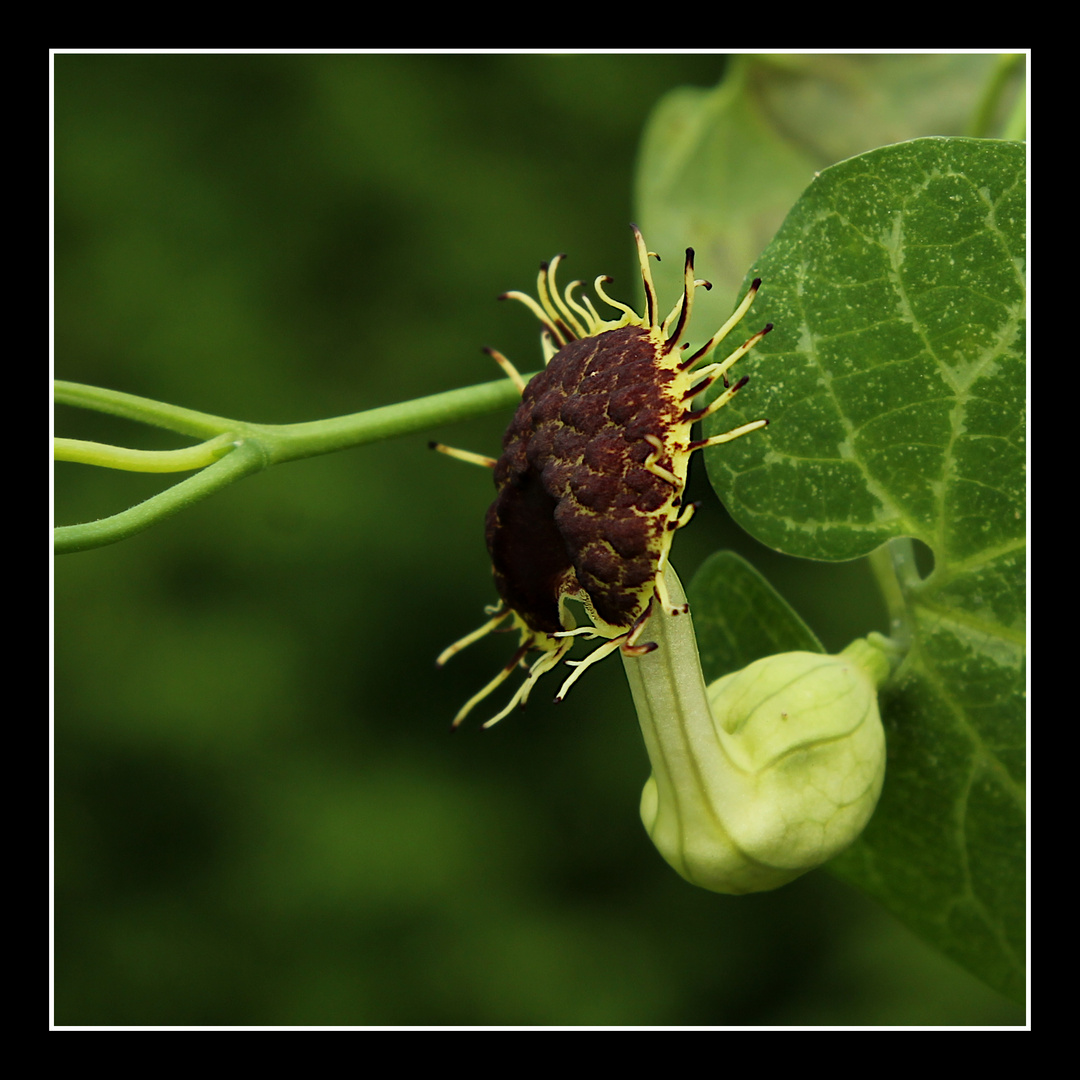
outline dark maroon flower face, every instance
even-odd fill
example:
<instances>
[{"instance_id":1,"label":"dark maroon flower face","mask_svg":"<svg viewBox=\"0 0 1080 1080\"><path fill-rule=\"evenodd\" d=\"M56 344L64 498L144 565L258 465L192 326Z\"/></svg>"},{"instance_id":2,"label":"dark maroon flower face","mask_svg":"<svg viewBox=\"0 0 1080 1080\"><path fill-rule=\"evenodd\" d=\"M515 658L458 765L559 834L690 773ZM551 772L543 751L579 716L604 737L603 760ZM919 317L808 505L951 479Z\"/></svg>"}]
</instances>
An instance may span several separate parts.
<instances>
[{"instance_id":1,"label":"dark maroon flower face","mask_svg":"<svg viewBox=\"0 0 1080 1080\"><path fill-rule=\"evenodd\" d=\"M761 282L756 281L729 321L696 354L684 359L679 348L693 304L695 282L692 249L686 252L683 293L666 319L659 322L647 251L639 230L633 227L647 302L643 316L607 297L599 277L594 290L603 301L624 313L617 321L602 321L589 297L574 298L575 281L560 294L554 279L560 256L540 268L537 301L521 292L504 294L527 304L542 322L546 369L525 385L511 363L493 350L488 350L522 390L522 400L503 438L503 452L497 461L438 446L452 455L493 467L497 496L486 514L486 538L501 603L489 611L489 622L444 652L439 663L508 619L520 635L518 649L508 665L457 714L455 726L533 651L541 652L511 702L485 725L489 727L526 699L537 679L566 656L576 635L606 639L585 661L568 661L575 669L560 689L558 701L586 667L619 648L631 656L649 651L655 646L637 641L654 602L675 612L664 588L663 574L674 532L689 520L694 507L681 505L692 451L731 440L767 424L763 419L706 440L691 441L691 425L726 404L746 379L729 388L704 409L693 410L693 398L707 389L772 328L768 325L721 362L698 367L747 312ZM592 624L578 627L566 602L580 601Z\"/></svg>"},{"instance_id":2,"label":"dark maroon flower face","mask_svg":"<svg viewBox=\"0 0 1080 1080\"><path fill-rule=\"evenodd\" d=\"M503 439L503 452L494 470L498 495L487 517L487 538L498 593L534 632L554 634L566 629L560 613L560 598L586 593L597 616L607 625L629 630L648 601L660 557L670 540L667 523L682 486L646 467L646 460L671 466L669 453L660 462L646 435L674 430L686 408L664 392L677 378L677 371L657 365L657 347L644 327L627 326L562 346L546 369L527 385L520 405Z\"/></svg>"}]
</instances>

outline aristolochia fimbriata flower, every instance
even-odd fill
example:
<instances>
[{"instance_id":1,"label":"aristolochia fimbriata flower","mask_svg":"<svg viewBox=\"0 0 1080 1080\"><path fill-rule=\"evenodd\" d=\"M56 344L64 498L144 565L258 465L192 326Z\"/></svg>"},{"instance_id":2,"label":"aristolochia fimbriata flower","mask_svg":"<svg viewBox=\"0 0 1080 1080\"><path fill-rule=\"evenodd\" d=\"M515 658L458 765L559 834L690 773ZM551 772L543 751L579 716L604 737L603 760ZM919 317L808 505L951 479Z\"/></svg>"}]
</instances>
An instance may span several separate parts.
<instances>
[{"instance_id":1,"label":"aristolochia fimbriata flower","mask_svg":"<svg viewBox=\"0 0 1080 1080\"><path fill-rule=\"evenodd\" d=\"M694 277L694 251L686 251L683 292L665 319L659 315L647 248L636 225L634 233L646 299L642 315L607 295L603 275L594 282L595 295L620 314L615 320L603 320L588 295L574 293L583 283L575 280L561 291L555 281L561 255L540 267L537 299L515 291L503 295L525 303L541 321L545 369L526 385L512 364L495 350L487 350L521 390L522 400L504 436L502 456L493 459L437 445L444 453L493 468L497 496L486 514L486 538L500 603L488 609L489 621L444 651L438 664L501 625L518 631L518 648L503 669L458 712L455 726L535 651L527 676L508 702L485 726L494 724L527 699L538 678L565 658L576 636L604 640L585 660L566 662L574 668L556 696L559 701L587 667L619 649L629 656L650 653L656 643L638 641L653 604L675 611L664 584L664 570L675 531L689 521L695 507L681 502L692 452L729 441L767 424L761 419L710 438L693 440L691 425L723 407L748 380L729 385L725 373L773 327L766 325L720 362L700 366L749 310L761 282L756 280L729 320L698 350L687 358L682 344L697 287L711 285ZM725 390L706 407L694 409L694 398L722 379ZM584 605L592 625L578 627L567 604L572 599Z\"/></svg>"}]
</instances>

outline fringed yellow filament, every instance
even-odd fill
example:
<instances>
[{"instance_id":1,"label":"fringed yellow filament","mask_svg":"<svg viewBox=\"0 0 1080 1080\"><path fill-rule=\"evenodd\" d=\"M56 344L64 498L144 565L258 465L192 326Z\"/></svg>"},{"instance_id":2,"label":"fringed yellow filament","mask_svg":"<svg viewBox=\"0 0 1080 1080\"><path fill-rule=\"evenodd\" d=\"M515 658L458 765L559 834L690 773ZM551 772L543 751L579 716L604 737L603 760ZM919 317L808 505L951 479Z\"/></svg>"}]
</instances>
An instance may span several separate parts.
<instances>
[{"instance_id":1,"label":"fringed yellow filament","mask_svg":"<svg viewBox=\"0 0 1080 1080\"><path fill-rule=\"evenodd\" d=\"M572 646L572 642L564 642L559 645L557 649L550 651L545 651L533 664L526 679L510 704L511 708L515 702L521 705L525 704L533 686L542 675L555 667ZM501 713L487 722L483 726L490 727L505 715L508 711Z\"/></svg>"},{"instance_id":2,"label":"fringed yellow filament","mask_svg":"<svg viewBox=\"0 0 1080 1080\"><path fill-rule=\"evenodd\" d=\"M684 369L690 369L712 352L715 348L743 318L752 304L760 285L760 279L757 279L727 322L712 336L706 344L685 363ZM724 370L744 353L740 352L732 360L731 356L724 363ZM760 340L759 336L755 335L756 340Z\"/></svg>"},{"instance_id":3,"label":"fringed yellow filament","mask_svg":"<svg viewBox=\"0 0 1080 1080\"><path fill-rule=\"evenodd\" d=\"M525 381L516 368L501 352L490 347L484 347L483 351L493 359L503 370L507 376L513 383L520 393L523 393L526 385Z\"/></svg>"},{"instance_id":4,"label":"fringed yellow filament","mask_svg":"<svg viewBox=\"0 0 1080 1080\"><path fill-rule=\"evenodd\" d=\"M768 420L762 419L741 426L728 432L717 435L691 444L691 450L698 450L727 443L751 432L767 426Z\"/></svg>"},{"instance_id":5,"label":"fringed yellow filament","mask_svg":"<svg viewBox=\"0 0 1080 1080\"><path fill-rule=\"evenodd\" d=\"M722 373L720 363L715 363L697 369L694 373L695 378L700 380L694 384L692 395L688 393L687 397L691 396L695 397L709 388L712 384Z\"/></svg>"},{"instance_id":6,"label":"fringed yellow filament","mask_svg":"<svg viewBox=\"0 0 1080 1080\"><path fill-rule=\"evenodd\" d=\"M528 645L523 643L512 658L488 684L470 699L466 703L458 713L452 724L453 729L458 727L477 704L492 693L514 670L525 656L528 650Z\"/></svg>"},{"instance_id":7,"label":"fringed yellow filament","mask_svg":"<svg viewBox=\"0 0 1080 1080\"><path fill-rule=\"evenodd\" d=\"M684 301L683 295L680 295L676 301L668 315L663 322L661 326L661 333L665 338L669 338L669 331L672 324L678 317L682 309Z\"/></svg>"},{"instance_id":8,"label":"fringed yellow filament","mask_svg":"<svg viewBox=\"0 0 1080 1080\"><path fill-rule=\"evenodd\" d=\"M545 368L558 350L553 341L549 332L545 330L541 336L541 345Z\"/></svg>"},{"instance_id":9,"label":"fringed yellow filament","mask_svg":"<svg viewBox=\"0 0 1080 1080\"><path fill-rule=\"evenodd\" d=\"M697 414L699 419L703 419L713 414L730 402L730 401L745 384L745 378L723 391L708 407Z\"/></svg>"},{"instance_id":10,"label":"fringed yellow filament","mask_svg":"<svg viewBox=\"0 0 1080 1080\"><path fill-rule=\"evenodd\" d=\"M505 707L481 726L486 729L490 728L504 718L517 707L525 704L533 686L542 675L556 666L571 646L572 642L566 641L553 651L546 652L534 662L526 678Z\"/></svg>"},{"instance_id":11,"label":"fringed yellow filament","mask_svg":"<svg viewBox=\"0 0 1080 1080\"><path fill-rule=\"evenodd\" d=\"M758 344L772 328L772 324L767 324L765 328L755 334L735 350L723 361L709 367L715 370L710 380L714 382L717 377L723 376L734 364Z\"/></svg>"},{"instance_id":12,"label":"fringed yellow filament","mask_svg":"<svg viewBox=\"0 0 1080 1080\"><path fill-rule=\"evenodd\" d=\"M682 310L684 301L684 297L681 293L661 327L661 335L671 342L670 329L672 325L679 316ZM693 283L695 289L701 287L711 290L712 286L710 282L705 279L695 279ZM677 340L672 342L672 347L677 344Z\"/></svg>"},{"instance_id":13,"label":"fringed yellow filament","mask_svg":"<svg viewBox=\"0 0 1080 1080\"><path fill-rule=\"evenodd\" d=\"M557 327L547 312L529 295L518 291L510 291L501 295L499 299L515 299L526 305L533 313L560 347L566 343L561 332Z\"/></svg>"},{"instance_id":14,"label":"fringed yellow filament","mask_svg":"<svg viewBox=\"0 0 1080 1080\"><path fill-rule=\"evenodd\" d=\"M552 259L547 274L549 292L550 296L548 302L552 301L570 328L579 339L588 336L588 332L580 324L574 314L566 304L557 287L555 275L559 263L564 256L559 255Z\"/></svg>"},{"instance_id":15,"label":"fringed yellow filament","mask_svg":"<svg viewBox=\"0 0 1080 1080\"><path fill-rule=\"evenodd\" d=\"M654 448L644 462L642 467L678 488L681 482L677 476L669 470L657 463L658 459L664 452L663 442L657 436L649 434L644 436L644 440Z\"/></svg>"},{"instance_id":16,"label":"fringed yellow filament","mask_svg":"<svg viewBox=\"0 0 1080 1080\"><path fill-rule=\"evenodd\" d=\"M583 306L575 300L572 294L573 289L584 285L584 281L576 280L565 287L564 296L567 306L571 308L583 318L588 326L588 335L597 333L600 328L601 320L587 297L583 297L584 302L588 307Z\"/></svg>"},{"instance_id":17,"label":"fringed yellow filament","mask_svg":"<svg viewBox=\"0 0 1080 1080\"><path fill-rule=\"evenodd\" d=\"M472 452L455 448L436 442L429 442L430 448L455 459L493 469L497 463L496 459Z\"/></svg>"},{"instance_id":18,"label":"fringed yellow filament","mask_svg":"<svg viewBox=\"0 0 1080 1080\"><path fill-rule=\"evenodd\" d=\"M574 340L575 334L569 325L564 321L556 303L552 302L551 291L554 286L551 280L551 266L547 263L543 263L538 274L537 285L540 303L549 316L564 342ZM551 262L556 266L564 256L558 255Z\"/></svg>"},{"instance_id":19,"label":"fringed yellow filament","mask_svg":"<svg viewBox=\"0 0 1080 1080\"><path fill-rule=\"evenodd\" d=\"M572 674L566 679L555 698L556 702L563 701L571 685L583 674L586 669L618 649L623 643L627 635L620 635L619 637L608 641L598 647L585 659L578 661L567 661L567 665L575 668Z\"/></svg>"},{"instance_id":20,"label":"fringed yellow filament","mask_svg":"<svg viewBox=\"0 0 1080 1080\"><path fill-rule=\"evenodd\" d=\"M601 275L594 281L594 291L605 303L614 308L622 311L629 317L629 321L635 325L645 325L643 319L630 307L608 296L603 288L603 284L613 282L612 278L607 275Z\"/></svg>"},{"instance_id":21,"label":"fringed yellow filament","mask_svg":"<svg viewBox=\"0 0 1080 1080\"><path fill-rule=\"evenodd\" d=\"M651 268L648 260L650 256L655 258L659 261L658 253L648 251L641 232L637 225L632 225L638 256L639 263L646 299L645 320L643 324L650 328L656 327L657 303L657 296L651 273Z\"/></svg>"},{"instance_id":22,"label":"fringed yellow filament","mask_svg":"<svg viewBox=\"0 0 1080 1080\"><path fill-rule=\"evenodd\" d=\"M583 294L582 298L582 302L587 308L594 322L592 333L596 334L602 332L604 326L604 322L597 311L589 296ZM576 284L584 284L580 282Z\"/></svg>"},{"instance_id":23,"label":"fringed yellow filament","mask_svg":"<svg viewBox=\"0 0 1080 1080\"><path fill-rule=\"evenodd\" d=\"M666 614L675 614L679 613L672 610L672 602L663 577L663 566L658 566L656 577L654 583L654 592L657 599L659 600L661 608Z\"/></svg>"},{"instance_id":24,"label":"fringed yellow filament","mask_svg":"<svg viewBox=\"0 0 1080 1080\"><path fill-rule=\"evenodd\" d=\"M624 655L644 655L657 647L654 643L647 643L643 645L636 644L642 633L652 607L651 597L644 609L623 639L621 648Z\"/></svg>"},{"instance_id":25,"label":"fringed yellow filament","mask_svg":"<svg viewBox=\"0 0 1080 1080\"><path fill-rule=\"evenodd\" d=\"M508 609L496 613L494 617L477 629L445 649L437 658L436 665L441 668L454 655L491 632L512 613Z\"/></svg>"},{"instance_id":26,"label":"fringed yellow filament","mask_svg":"<svg viewBox=\"0 0 1080 1080\"><path fill-rule=\"evenodd\" d=\"M666 339L666 353L677 347L691 315L696 282L694 276L694 250L687 248L684 268L684 279L683 302L675 328ZM665 319L665 331L667 326Z\"/></svg>"},{"instance_id":27,"label":"fringed yellow filament","mask_svg":"<svg viewBox=\"0 0 1080 1080\"><path fill-rule=\"evenodd\" d=\"M699 504L695 502L687 505L682 511L680 515L674 524L674 529L681 529L690 522L696 512Z\"/></svg>"}]
</instances>

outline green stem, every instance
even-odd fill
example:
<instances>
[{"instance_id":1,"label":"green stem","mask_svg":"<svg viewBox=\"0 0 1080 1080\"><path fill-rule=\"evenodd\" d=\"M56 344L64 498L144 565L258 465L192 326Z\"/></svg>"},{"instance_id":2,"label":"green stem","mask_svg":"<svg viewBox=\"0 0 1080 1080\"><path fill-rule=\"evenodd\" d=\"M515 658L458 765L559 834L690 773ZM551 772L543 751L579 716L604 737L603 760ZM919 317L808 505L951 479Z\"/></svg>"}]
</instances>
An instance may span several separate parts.
<instances>
[{"instance_id":1,"label":"green stem","mask_svg":"<svg viewBox=\"0 0 1080 1080\"><path fill-rule=\"evenodd\" d=\"M515 405L520 394L511 381L504 379L335 418L287 425L262 425L220 417L116 391L61 381L56 382L56 401L151 424L207 440L199 446L168 452L148 452L61 439L58 458L142 471L161 471L207 465L199 473L123 512L94 522L55 528L54 547L58 553L86 550L124 539L268 465L333 452L376 441L418 432L436 425L462 421Z\"/></svg>"},{"instance_id":2,"label":"green stem","mask_svg":"<svg viewBox=\"0 0 1080 1080\"><path fill-rule=\"evenodd\" d=\"M57 379L54 383L54 403L89 409L148 424L191 436L208 438L236 428L236 421L156 401L131 394Z\"/></svg>"},{"instance_id":3,"label":"green stem","mask_svg":"<svg viewBox=\"0 0 1080 1080\"><path fill-rule=\"evenodd\" d=\"M54 438L54 460L74 462L129 471L161 473L180 472L203 468L230 451L234 444L230 434L226 433L191 447L166 451L150 451L127 448L83 440L66 438Z\"/></svg>"},{"instance_id":4,"label":"green stem","mask_svg":"<svg viewBox=\"0 0 1080 1080\"><path fill-rule=\"evenodd\" d=\"M890 620L889 635L897 648L905 652L912 639L909 606L909 597L921 582L915 560L914 546L910 537L895 538L873 552L869 557L870 564L885 601Z\"/></svg>"},{"instance_id":5,"label":"green stem","mask_svg":"<svg viewBox=\"0 0 1080 1080\"><path fill-rule=\"evenodd\" d=\"M76 525L55 527L54 532L54 550L58 555L91 549L125 539L201 500L242 477L261 470L266 464L262 449L255 441L243 443L227 455L188 478L137 505L110 517Z\"/></svg>"},{"instance_id":6,"label":"green stem","mask_svg":"<svg viewBox=\"0 0 1080 1080\"><path fill-rule=\"evenodd\" d=\"M700 743L711 739L712 721L691 613L671 617L656 607L647 621L642 639L655 642L657 648L641 657L621 655L650 760L664 763L658 784L687 787L699 782L696 772L709 747ZM667 563L664 580L673 607L686 603L685 592L672 566Z\"/></svg>"},{"instance_id":7,"label":"green stem","mask_svg":"<svg viewBox=\"0 0 1080 1080\"><path fill-rule=\"evenodd\" d=\"M331 419L285 425L248 425L269 441L269 464L313 456L422 431L434 426L467 420L516 405L520 400L520 392L507 378Z\"/></svg>"}]
</instances>

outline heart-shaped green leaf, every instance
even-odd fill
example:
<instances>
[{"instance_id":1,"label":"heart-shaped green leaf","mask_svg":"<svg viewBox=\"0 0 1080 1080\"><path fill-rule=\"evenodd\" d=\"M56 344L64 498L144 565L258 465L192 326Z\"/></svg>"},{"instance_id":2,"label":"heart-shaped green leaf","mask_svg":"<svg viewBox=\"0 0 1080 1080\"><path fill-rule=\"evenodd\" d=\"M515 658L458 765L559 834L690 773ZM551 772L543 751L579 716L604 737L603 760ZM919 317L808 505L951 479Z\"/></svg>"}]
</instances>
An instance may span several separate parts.
<instances>
[{"instance_id":1,"label":"heart-shaped green leaf","mask_svg":"<svg viewBox=\"0 0 1080 1080\"><path fill-rule=\"evenodd\" d=\"M752 316L776 327L742 366L753 371L752 383L705 428L708 435L765 415L772 423L766 432L706 451L711 480L731 514L759 540L787 554L832 560L854 559L897 537L917 537L933 551L934 571L922 581L907 556L892 613L908 657L881 697L890 759L882 802L863 839L835 866L941 948L1012 997L1024 987L1025 685L1025 155L1022 143L933 138L884 147L826 169L810 185L752 271L766 281Z\"/></svg>"}]
</instances>

